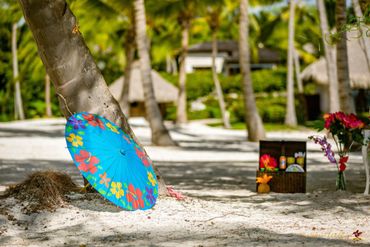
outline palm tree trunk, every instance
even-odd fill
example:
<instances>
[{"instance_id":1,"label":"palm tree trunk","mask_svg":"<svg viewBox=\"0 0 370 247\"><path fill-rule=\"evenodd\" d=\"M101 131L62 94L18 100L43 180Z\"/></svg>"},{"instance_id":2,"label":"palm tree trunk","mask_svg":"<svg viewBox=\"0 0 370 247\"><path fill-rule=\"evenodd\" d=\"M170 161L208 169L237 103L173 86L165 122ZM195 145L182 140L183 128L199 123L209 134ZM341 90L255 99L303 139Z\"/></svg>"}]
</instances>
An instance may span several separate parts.
<instances>
[{"instance_id":1,"label":"palm tree trunk","mask_svg":"<svg viewBox=\"0 0 370 247\"><path fill-rule=\"evenodd\" d=\"M14 87L15 93L15 98L14 96L15 102L14 106L15 112L15 119L19 119L22 120L25 118L23 109L23 105L22 101L21 92L20 82L18 77L19 75L18 65L17 52L17 24L13 22L12 29L12 51L13 71L13 78L15 81L15 89Z\"/></svg>"},{"instance_id":2,"label":"palm tree trunk","mask_svg":"<svg viewBox=\"0 0 370 247\"><path fill-rule=\"evenodd\" d=\"M294 30L295 0L290 0L289 24L288 50L288 58L287 65L288 69L287 78L287 102L286 109L285 124L289 126L297 126L297 120L295 108L294 85L293 67L294 45Z\"/></svg>"},{"instance_id":3,"label":"palm tree trunk","mask_svg":"<svg viewBox=\"0 0 370 247\"><path fill-rule=\"evenodd\" d=\"M185 61L187 56L189 41L189 39L190 19L186 18L181 19L182 35L182 39L181 43L182 47L182 50L180 58L179 73L179 92L177 106L177 118L176 120L177 124L182 124L187 122L187 110L186 81L186 65Z\"/></svg>"},{"instance_id":4,"label":"palm tree trunk","mask_svg":"<svg viewBox=\"0 0 370 247\"><path fill-rule=\"evenodd\" d=\"M325 38L329 33L328 21L325 7L324 0L317 0L317 5L319 13L321 31L325 54L326 66L327 74L329 82L329 108L330 112L336 112L340 110L339 103L339 96L338 85L337 72L337 68L334 55L334 51L335 47L331 46Z\"/></svg>"},{"instance_id":5,"label":"palm tree trunk","mask_svg":"<svg viewBox=\"0 0 370 247\"><path fill-rule=\"evenodd\" d=\"M141 76L143 85L145 101L146 115L148 119L152 132L152 143L156 145L164 146L168 146L175 145L174 141L171 138L168 131L165 126L163 122L162 116L155 98L152 78L151 71L151 67L148 47L147 43L146 28L146 20L145 11L144 0L135 0L134 3L136 26L136 38L137 44L140 60L140 64Z\"/></svg>"},{"instance_id":6,"label":"palm tree trunk","mask_svg":"<svg viewBox=\"0 0 370 247\"><path fill-rule=\"evenodd\" d=\"M301 107L302 112L304 117L304 121L307 121L308 117L307 110L306 98L305 97L303 85L301 78L300 71L300 64L298 51L295 48L294 53L294 69L296 73L296 77L298 92L298 100Z\"/></svg>"},{"instance_id":7,"label":"palm tree trunk","mask_svg":"<svg viewBox=\"0 0 370 247\"><path fill-rule=\"evenodd\" d=\"M117 102L113 97L101 73L93 59L81 35L78 30L77 21L75 17L64 0L41 0L37 1L23 0L19 0L26 21L32 33L38 47L40 56L49 75L55 87L56 93L59 97L60 107L65 117L68 118L74 112L79 112L84 111L101 115L118 125L139 144L143 148L130 127ZM162 177L158 169L154 165L159 184L159 193L163 195L167 194L166 186Z\"/></svg>"},{"instance_id":8,"label":"palm tree trunk","mask_svg":"<svg viewBox=\"0 0 370 247\"><path fill-rule=\"evenodd\" d=\"M171 61L171 56L168 54L166 54L166 73L170 74L172 72Z\"/></svg>"},{"instance_id":9,"label":"palm tree trunk","mask_svg":"<svg viewBox=\"0 0 370 247\"><path fill-rule=\"evenodd\" d=\"M300 75L300 68L299 55L296 49L294 49L294 69L296 73L296 77L297 83L298 93L303 94L303 86L302 81Z\"/></svg>"},{"instance_id":10,"label":"palm tree trunk","mask_svg":"<svg viewBox=\"0 0 370 247\"><path fill-rule=\"evenodd\" d=\"M244 91L245 116L245 120L247 128L248 134L248 140L253 141L257 141L263 139L265 136L265 132L261 118L257 110L253 89L252 84L250 66L250 57L248 40L249 34L248 7L248 0L241 0L240 5L239 45L240 66L241 70L243 87Z\"/></svg>"},{"instance_id":11,"label":"palm tree trunk","mask_svg":"<svg viewBox=\"0 0 370 247\"><path fill-rule=\"evenodd\" d=\"M125 41L125 50L126 64L124 72L124 83L119 102L120 102L120 106L123 112L126 116L128 118L130 114L130 113L129 90L131 82L131 78L132 66L134 60L135 48L135 32L134 27L133 25L132 29L128 29Z\"/></svg>"},{"instance_id":12,"label":"palm tree trunk","mask_svg":"<svg viewBox=\"0 0 370 247\"><path fill-rule=\"evenodd\" d=\"M344 112L349 113L355 113L355 109L354 102L352 94L352 90L350 86L349 69L348 63L347 44L347 35L346 31L342 31L344 26L346 25L346 0L337 0L336 3L335 15L336 17L336 27L340 34L339 40L338 40L336 49L337 49L336 63L337 65L337 73L339 90L340 102L340 107Z\"/></svg>"},{"instance_id":13,"label":"palm tree trunk","mask_svg":"<svg viewBox=\"0 0 370 247\"><path fill-rule=\"evenodd\" d=\"M47 117L52 117L51 101L50 92L50 78L48 74L46 74L45 77L45 101L46 111L45 113Z\"/></svg>"},{"instance_id":14,"label":"palm tree trunk","mask_svg":"<svg viewBox=\"0 0 370 247\"><path fill-rule=\"evenodd\" d=\"M362 28L361 30L362 34L361 32L360 44L364 52L369 70L370 72L370 41L366 32L368 29L363 30ZM359 3L359 0L352 0L354 10L356 15L358 19L358 21L364 21L364 16Z\"/></svg>"},{"instance_id":15,"label":"palm tree trunk","mask_svg":"<svg viewBox=\"0 0 370 247\"><path fill-rule=\"evenodd\" d=\"M230 128L229 116L226 110L223 94L222 88L219 80L218 77L216 69L216 59L218 51L217 44L217 30L213 30L212 33L212 75L215 86L218 99L218 101L222 116L224 127L225 128Z\"/></svg>"}]
</instances>

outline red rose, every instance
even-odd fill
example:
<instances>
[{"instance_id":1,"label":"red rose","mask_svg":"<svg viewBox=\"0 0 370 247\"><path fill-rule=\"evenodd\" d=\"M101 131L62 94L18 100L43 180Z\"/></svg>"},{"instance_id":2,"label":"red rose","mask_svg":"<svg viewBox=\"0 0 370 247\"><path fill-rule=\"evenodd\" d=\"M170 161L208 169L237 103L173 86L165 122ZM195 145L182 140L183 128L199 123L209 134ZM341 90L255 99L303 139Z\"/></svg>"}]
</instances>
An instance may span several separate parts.
<instances>
[{"instance_id":1,"label":"red rose","mask_svg":"<svg viewBox=\"0 0 370 247\"><path fill-rule=\"evenodd\" d=\"M334 114L324 114L325 125L323 126L327 129L329 129L332 122L333 122L334 118Z\"/></svg>"}]
</instances>

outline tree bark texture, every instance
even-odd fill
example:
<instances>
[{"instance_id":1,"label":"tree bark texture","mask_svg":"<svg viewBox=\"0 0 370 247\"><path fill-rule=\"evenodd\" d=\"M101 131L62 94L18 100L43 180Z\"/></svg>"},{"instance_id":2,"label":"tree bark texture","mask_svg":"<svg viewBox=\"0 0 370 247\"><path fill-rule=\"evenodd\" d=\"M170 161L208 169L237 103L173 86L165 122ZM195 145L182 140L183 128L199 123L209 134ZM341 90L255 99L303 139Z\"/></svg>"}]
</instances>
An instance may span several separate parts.
<instances>
[{"instance_id":1,"label":"tree bark texture","mask_svg":"<svg viewBox=\"0 0 370 247\"><path fill-rule=\"evenodd\" d=\"M352 90L350 86L350 82L348 61L347 44L347 35L346 31L344 27L346 24L346 0L337 0L336 3L335 15L336 17L336 27L338 32L340 32L340 36L337 42L336 50L337 50L336 62L337 66L337 74L339 90L340 104L340 109L347 113L355 113L354 100L352 94Z\"/></svg>"},{"instance_id":2,"label":"tree bark texture","mask_svg":"<svg viewBox=\"0 0 370 247\"><path fill-rule=\"evenodd\" d=\"M326 37L329 33L328 21L327 16L326 8L323 0L317 0L317 5L319 13L321 33L324 46L326 65L327 74L329 82L328 84L329 90L329 108L330 112L336 112L340 110L339 99L338 83L337 74L337 68L335 58L334 47L328 43Z\"/></svg>"},{"instance_id":3,"label":"tree bark texture","mask_svg":"<svg viewBox=\"0 0 370 247\"><path fill-rule=\"evenodd\" d=\"M127 118L129 117L130 111L129 92L130 84L132 83L131 80L132 65L134 61L135 49L135 28L133 23L132 26L127 32L125 39L125 51L126 63L124 71L124 83L119 102L121 103L120 107ZM141 83L139 82L134 82L137 83ZM134 22L134 20L131 21Z\"/></svg>"},{"instance_id":4,"label":"tree bark texture","mask_svg":"<svg viewBox=\"0 0 370 247\"><path fill-rule=\"evenodd\" d=\"M295 0L290 0L289 22L289 26L288 49L287 65L288 69L287 78L287 100L286 109L285 124L289 126L297 126L297 120L295 108L294 85L294 66L293 62L294 56L294 34L295 6Z\"/></svg>"},{"instance_id":5,"label":"tree bark texture","mask_svg":"<svg viewBox=\"0 0 370 247\"><path fill-rule=\"evenodd\" d=\"M176 120L177 124L182 124L187 122L187 106L186 83L186 59L188 51L189 41L189 40L190 19L185 17L180 20L181 28L182 28L181 35L181 52L179 64L179 92L177 106L177 116Z\"/></svg>"},{"instance_id":6,"label":"tree bark texture","mask_svg":"<svg viewBox=\"0 0 370 247\"><path fill-rule=\"evenodd\" d=\"M47 117L52 117L51 101L50 82L50 78L47 73L45 76L45 104L46 108L45 109L45 113Z\"/></svg>"},{"instance_id":7,"label":"tree bark texture","mask_svg":"<svg viewBox=\"0 0 370 247\"><path fill-rule=\"evenodd\" d=\"M14 89L14 101L15 119L19 119L21 120L25 119L22 100L21 92L21 88L19 78L18 60L17 55L17 24L13 22L12 29L12 55L13 69Z\"/></svg>"},{"instance_id":8,"label":"tree bark texture","mask_svg":"<svg viewBox=\"0 0 370 247\"><path fill-rule=\"evenodd\" d=\"M40 0L36 1L28 0L19 0L22 8L25 19L30 29L37 44L39 54L50 77L55 87L56 93L59 97L60 108L66 118L77 112L85 111L103 116L118 125L138 143L142 147L140 143L131 129L117 102L112 96L102 75L91 55L78 29L77 22L75 17L64 0ZM158 169L154 165L159 184L159 194L163 195L167 194L166 186Z\"/></svg>"},{"instance_id":9,"label":"tree bark texture","mask_svg":"<svg viewBox=\"0 0 370 247\"><path fill-rule=\"evenodd\" d=\"M240 3L239 38L239 56L243 87L244 91L245 116L245 120L247 128L248 134L248 139L251 141L259 141L265 137L265 132L262 121L257 109L253 90L252 83L250 67L250 55L248 39L249 35L248 5L248 0L241 0Z\"/></svg>"},{"instance_id":10,"label":"tree bark texture","mask_svg":"<svg viewBox=\"0 0 370 247\"><path fill-rule=\"evenodd\" d=\"M176 144L171 138L168 131L164 125L160 110L155 98L154 92L153 83L151 72L151 64L149 54L147 38L146 31L146 20L145 11L144 0L134 0L135 17L136 35L136 39L140 61L140 68L145 100L146 115L150 125L152 132L152 143L156 145L165 146L171 146Z\"/></svg>"},{"instance_id":11,"label":"tree bark texture","mask_svg":"<svg viewBox=\"0 0 370 247\"><path fill-rule=\"evenodd\" d=\"M229 116L226 110L226 109L222 88L217 74L216 67L216 59L218 51L217 42L217 29L212 29L212 75L215 86L216 91L219 105L223 121L224 128L228 128L232 127L230 125Z\"/></svg>"}]
</instances>

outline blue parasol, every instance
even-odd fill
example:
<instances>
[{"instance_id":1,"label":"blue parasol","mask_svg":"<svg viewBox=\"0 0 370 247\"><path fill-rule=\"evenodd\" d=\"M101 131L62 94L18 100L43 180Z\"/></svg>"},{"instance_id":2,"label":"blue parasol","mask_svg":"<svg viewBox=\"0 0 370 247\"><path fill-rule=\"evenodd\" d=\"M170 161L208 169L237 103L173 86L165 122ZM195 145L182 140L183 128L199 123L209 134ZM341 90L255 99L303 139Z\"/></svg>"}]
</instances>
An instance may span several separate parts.
<instances>
[{"instance_id":1,"label":"blue parasol","mask_svg":"<svg viewBox=\"0 0 370 247\"><path fill-rule=\"evenodd\" d=\"M151 161L147 157L141 147L128 135L121 130L118 126L101 116L84 112L73 114L67 121L65 132L67 146L74 162L82 174L95 189L104 197L115 204L127 210L148 209L153 207L156 201L158 194L158 185Z\"/></svg>"}]
</instances>

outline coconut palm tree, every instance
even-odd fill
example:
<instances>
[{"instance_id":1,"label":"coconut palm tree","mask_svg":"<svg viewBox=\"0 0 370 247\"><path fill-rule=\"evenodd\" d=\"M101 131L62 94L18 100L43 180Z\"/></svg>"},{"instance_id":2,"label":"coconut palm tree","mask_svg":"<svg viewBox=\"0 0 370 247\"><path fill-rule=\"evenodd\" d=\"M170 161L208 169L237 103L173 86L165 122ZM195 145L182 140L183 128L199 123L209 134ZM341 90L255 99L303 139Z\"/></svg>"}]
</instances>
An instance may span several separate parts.
<instances>
[{"instance_id":1,"label":"coconut palm tree","mask_svg":"<svg viewBox=\"0 0 370 247\"><path fill-rule=\"evenodd\" d=\"M187 56L189 44L189 38L192 19L195 17L200 8L199 6L203 4L201 0L184 0L162 1L153 1L149 1L151 11L156 15L161 15L170 18L176 19L181 29L181 47L179 59L179 94L178 98L177 107L176 121L178 124L187 123L187 107L186 84L186 79L185 60Z\"/></svg>"},{"instance_id":2,"label":"coconut palm tree","mask_svg":"<svg viewBox=\"0 0 370 247\"><path fill-rule=\"evenodd\" d=\"M85 111L101 115L118 125L140 145L118 104L109 91L108 87L99 69L93 59L79 31L76 19L65 1L41 0L37 1L19 0L26 21L36 41L39 50L44 51L39 53L48 74L55 87L63 114L67 118L74 112L78 112ZM159 181L159 194L166 194L167 190L164 182L158 170L154 165ZM47 17L55 16L51 19Z\"/></svg>"},{"instance_id":3,"label":"coconut palm tree","mask_svg":"<svg viewBox=\"0 0 370 247\"><path fill-rule=\"evenodd\" d=\"M244 99L246 115L245 118L247 127L248 135L248 139L251 141L257 141L265 137L265 132L261 118L257 110L252 84L250 66L250 56L248 40L249 33L248 8L248 0L240 0L240 9L239 32L239 46L240 66L241 70L243 87L244 91Z\"/></svg>"},{"instance_id":4,"label":"coconut palm tree","mask_svg":"<svg viewBox=\"0 0 370 247\"><path fill-rule=\"evenodd\" d=\"M189 44L189 34L192 16L192 12L184 10L180 12L178 20L181 27L181 53L179 63L179 93L177 105L177 110L176 121L179 125L187 122L187 117L186 82L186 75L185 60L187 56Z\"/></svg>"},{"instance_id":5,"label":"coconut palm tree","mask_svg":"<svg viewBox=\"0 0 370 247\"><path fill-rule=\"evenodd\" d=\"M136 48L135 43L135 22L134 18L135 18L133 10L130 14L130 27L126 30L125 41L125 51L126 63L124 71L125 80L119 101L120 102L122 102L121 107L124 114L128 117L129 117L130 111L129 92L129 88L131 83L131 75L132 67L134 60L135 52Z\"/></svg>"},{"instance_id":6,"label":"coconut palm tree","mask_svg":"<svg viewBox=\"0 0 370 247\"><path fill-rule=\"evenodd\" d=\"M330 112L336 112L340 110L339 103L339 96L337 74L337 69L334 54L335 56L334 49L336 48L329 44L328 40L326 38L329 34L329 28L325 5L323 0L317 0L317 6L319 14L320 22L321 33L324 46L325 57L328 77L329 83L329 108Z\"/></svg>"},{"instance_id":7,"label":"coconut palm tree","mask_svg":"<svg viewBox=\"0 0 370 247\"><path fill-rule=\"evenodd\" d=\"M26 117L24 115L23 106L21 92L21 88L19 78L18 62L17 51L17 23L13 23L12 28L12 52L13 70L13 74L15 95L14 99L15 99L14 107L15 111L15 119L19 119L22 120Z\"/></svg>"},{"instance_id":8,"label":"coconut palm tree","mask_svg":"<svg viewBox=\"0 0 370 247\"><path fill-rule=\"evenodd\" d=\"M160 112L159 107L155 99L152 77L151 72L151 64L149 54L147 38L146 31L146 16L145 11L144 0L134 0L135 19L136 33L136 41L138 49L140 60L140 64L141 76L143 85L145 101L146 115L152 130L152 141L154 144L164 146L175 145L174 141L171 138L165 126L164 127L163 119Z\"/></svg>"},{"instance_id":9,"label":"coconut palm tree","mask_svg":"<svg viewBox=\"0 0 370 247\"><path fill-rule=\"evenodd\" d=\"M347 113L354 113L355 111L354 100L352 95L352 91L350 86L349 69L348 63L347 44L347 34L345 29L346 21L346 0L337 0L336 3L335 13L336 21L336 28L339 33L339 37L336 43L336 52L337 75L339 88L340 106L341 110Z\"/></svg>"},{"instance_id":10,"label":"coconut palm tree","mask_svg":"<svg viewBox=\"0 0 370 247\"><path fill-rule=\"evenodd\" d=\"M287 80L287 102L286 109L285 124L291 126L296 126L297 124L297 120L295 108L294 87L294 69L293 65L294 53L295 48L294 47L294 27L295 5L295 0L290 0L289 5L290 10L289 13L289 29L288 46L287 69L288 67Z\"/></svg>"},{"instance_id":11,"label":"coconut palm tree","mask_svg":"<svg viewBox=\"0 0 370 247\"><path fill-rule=\"evenodd\" d=\"M208 24L211 30L212 40L212 75L216 90L217 96L222 117L223 121L223 124L225 128L230 128L230 122L228 112L226 111L225 102L224 100L222 88L219 80L218 77L216 69L216 59L218 51L217 44L218 42L217 35L220 25L220 17L222 6L223 5L218 5L216 6L210 6L207 11L208 13Z\"/></svg>"}]
</instances>

